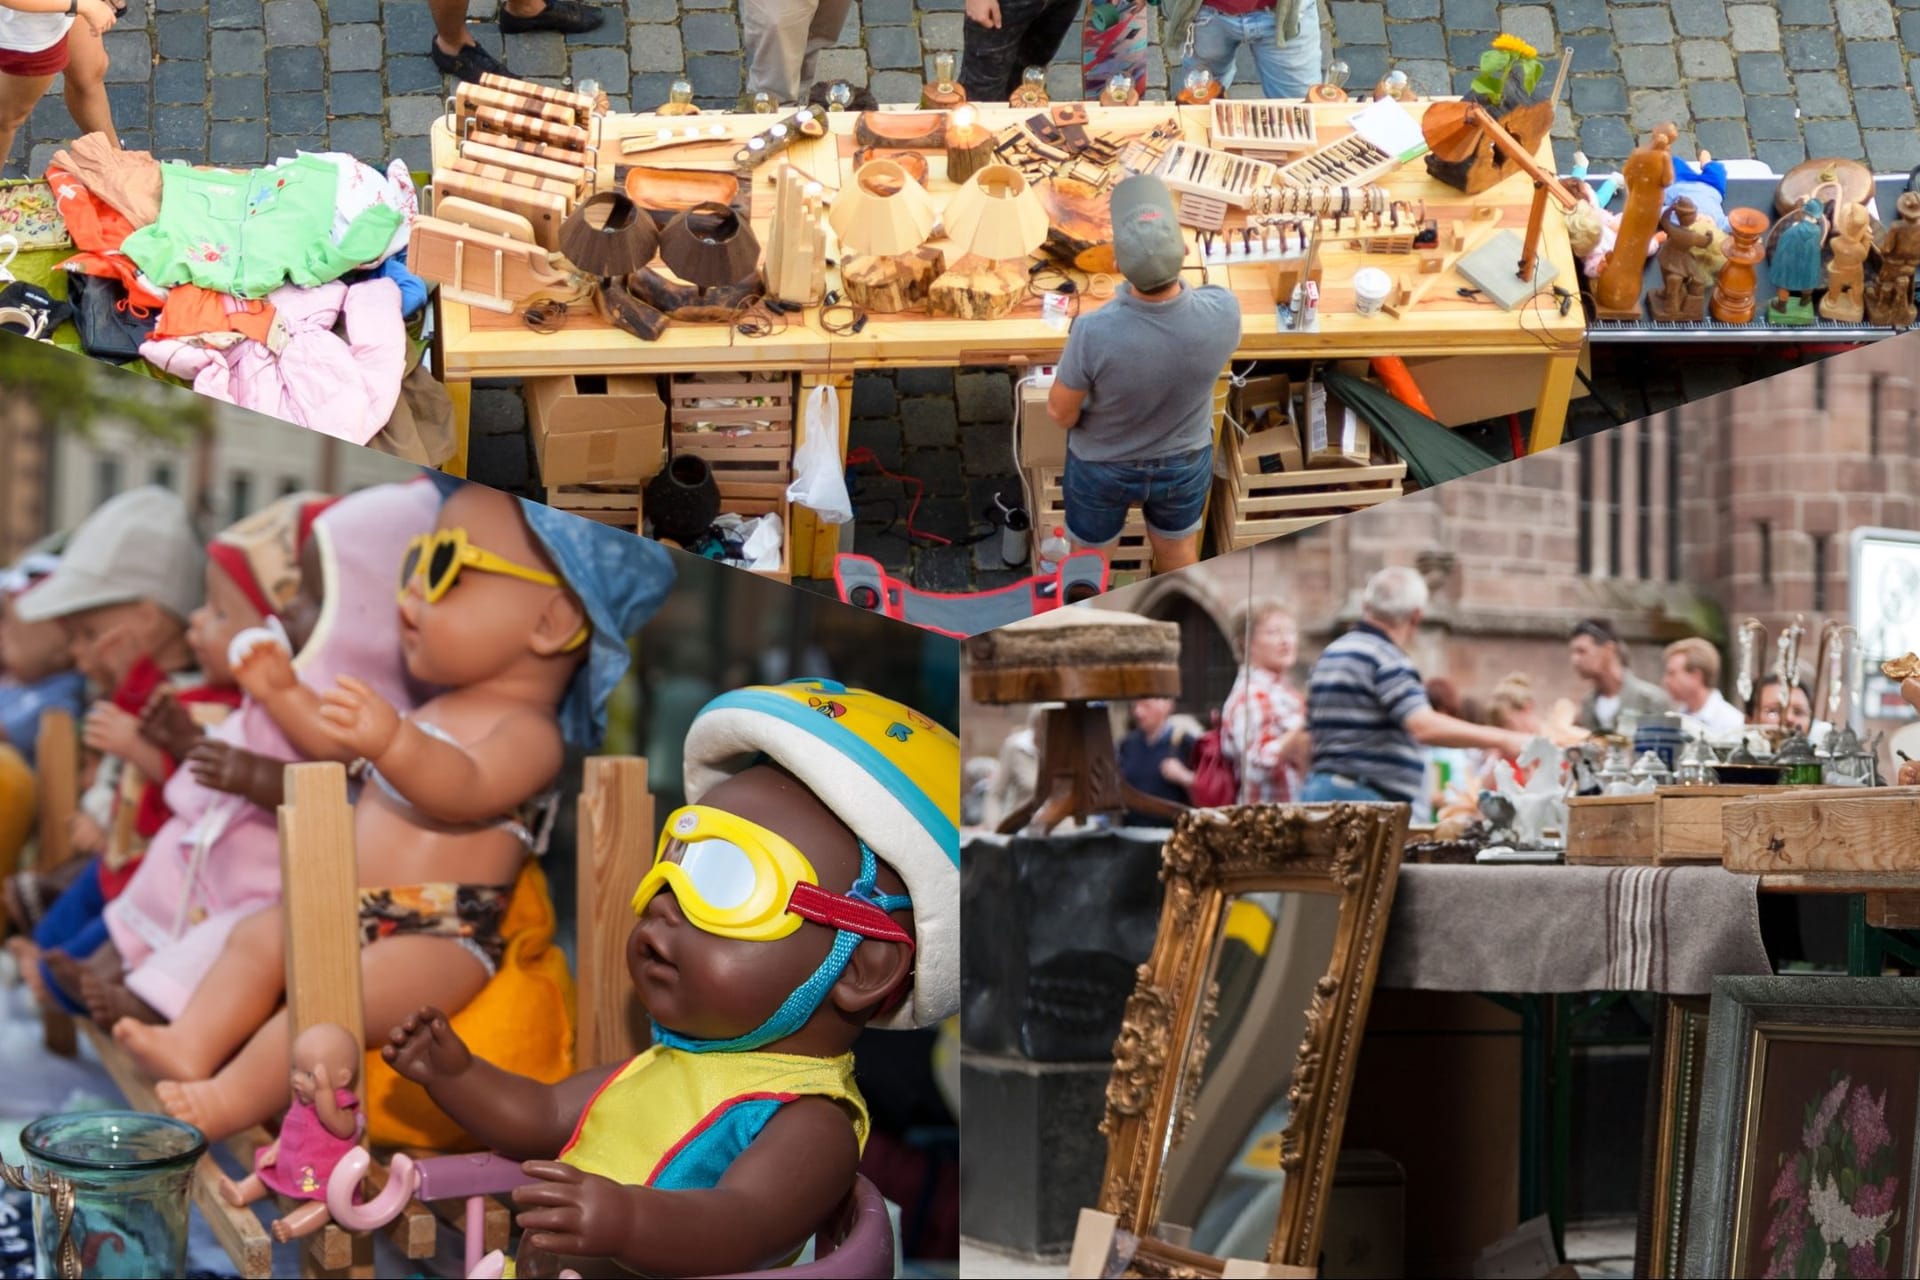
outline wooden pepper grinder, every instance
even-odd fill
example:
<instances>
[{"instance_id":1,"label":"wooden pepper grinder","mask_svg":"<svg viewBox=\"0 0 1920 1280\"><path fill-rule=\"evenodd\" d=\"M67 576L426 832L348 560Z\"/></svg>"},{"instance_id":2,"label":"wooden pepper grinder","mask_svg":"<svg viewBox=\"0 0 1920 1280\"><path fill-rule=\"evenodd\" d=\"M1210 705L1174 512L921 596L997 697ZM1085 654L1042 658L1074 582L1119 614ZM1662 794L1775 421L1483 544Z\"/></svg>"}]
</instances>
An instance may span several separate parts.
<instances>
[{"instance_id":1,"label":"wooden pepper grinder","mask_svg":"<svg viewBox=\"0 0 1920 1280\"><path fill-rule=\"evenodd\" d=\"M1647 248L1657 228L1666 189L1675 180L1670 148L1679 133L1675 124L1664 123L1654 129L1650 142L1634 151L1622 169L1627 197L1614 249L1593 288L1596 317L1609 320L1635 320L1641 318L1641 291L1645 273Z\"/></svg>"},{"instance_id":2,"label":"wooden pepper grinder","mask_svg":"<svg viewBox=\"0 0 1920 1280\"><path fill-rule=\"evenodd\" d=\"M1755 266L1765 256L1761 241L1769 226L1768 216L1762 211L1750 208L1737 208L1727 213L1731 230L1731 242L1725 251L1726 264L1719 273L1710 306L1712 318L1722 323L1740 325L1751 323L1754 317L1756 280Z\"/></svg>"},{"instance_id":3,"label":"wooden pepper grinder","mask_svg":"<svg viewBox=\"0 0 1920 1280\"><path fill-rule=\"evenodd\" d=\"M956 60L952 53L939 53L934 56L934 79L923 86L920 105L924 109L949 110L967 102L966 90L957 83L955 76Z\"/></svg>"}]
</instances>

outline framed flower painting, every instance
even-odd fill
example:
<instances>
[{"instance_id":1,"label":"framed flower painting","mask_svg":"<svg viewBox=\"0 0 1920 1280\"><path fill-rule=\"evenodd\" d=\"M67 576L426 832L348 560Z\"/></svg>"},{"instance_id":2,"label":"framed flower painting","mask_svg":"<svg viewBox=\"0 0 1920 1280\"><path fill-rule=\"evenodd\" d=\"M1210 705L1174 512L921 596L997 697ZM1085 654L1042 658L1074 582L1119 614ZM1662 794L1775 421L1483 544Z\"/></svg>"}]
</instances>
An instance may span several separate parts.
<instances>
[{"instance_id":1,"label":"framed flower painting","mask_svg":"<svg viewBox=\"0 0 1920 1280\"><path fill-rule=\"evenodd\" d=\"M1715 984L1702 1091L1695 1176L1686 1230L1689 1276L1862 1278L1920 1275L1920 1235L1914 1227L1920 1200L1920 980L1770 977L1721 979Z\"/></svg>"}]
</instances>

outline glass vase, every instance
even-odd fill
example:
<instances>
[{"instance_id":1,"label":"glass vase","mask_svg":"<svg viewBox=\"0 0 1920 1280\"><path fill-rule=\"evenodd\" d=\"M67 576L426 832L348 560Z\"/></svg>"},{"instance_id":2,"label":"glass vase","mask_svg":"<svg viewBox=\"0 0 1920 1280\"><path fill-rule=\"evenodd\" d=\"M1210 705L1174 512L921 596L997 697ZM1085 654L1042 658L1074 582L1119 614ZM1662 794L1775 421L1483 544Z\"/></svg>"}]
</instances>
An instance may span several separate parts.
<instances>
[{"instance_id":1,"label":"glass vase","mask_svg":"<svg viewBox=\"0 0 1920 1280\"><path fill-rule=\"evenodd\" d=\"M208 1144L199 1130L171 1118L136 1112L86 1112L45 1117L27 1126L20 1137L26 1158L24 1170L5 1169L8 1181L33 1192L37 1275L48 1277L146 1277L184 1274L194 1170Z\"/></svg>"}]
</instances>

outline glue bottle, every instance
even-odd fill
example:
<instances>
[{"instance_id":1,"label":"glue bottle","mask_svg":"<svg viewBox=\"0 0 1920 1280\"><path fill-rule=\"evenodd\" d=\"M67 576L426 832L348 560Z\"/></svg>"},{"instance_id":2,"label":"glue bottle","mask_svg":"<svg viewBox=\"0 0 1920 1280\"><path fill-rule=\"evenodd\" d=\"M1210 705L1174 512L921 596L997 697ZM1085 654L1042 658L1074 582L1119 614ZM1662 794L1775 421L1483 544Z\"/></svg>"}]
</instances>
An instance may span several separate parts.
<instances>
[{"instance_id":1,"label":"glue bottle","mask_svg":"<svg viewBox=\"0 0 1920 1280\"><path fill-rule=\"evenodd\" d=\"M1063 559L1071 553L1071 546L1062 527L1055 527L1050 534L1041 541L1039 571L1043 575L1055 573Z\"/></svg>"}]
</instances>

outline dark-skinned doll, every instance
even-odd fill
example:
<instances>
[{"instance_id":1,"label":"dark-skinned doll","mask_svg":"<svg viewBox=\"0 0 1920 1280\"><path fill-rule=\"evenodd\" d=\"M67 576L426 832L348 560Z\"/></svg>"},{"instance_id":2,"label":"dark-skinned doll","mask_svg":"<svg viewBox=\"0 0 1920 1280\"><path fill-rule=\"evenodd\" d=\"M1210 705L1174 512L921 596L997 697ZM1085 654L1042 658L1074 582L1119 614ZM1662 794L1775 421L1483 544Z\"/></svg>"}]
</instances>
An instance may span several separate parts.
<instances>
[{"instance_id":1,"label":"dark-skinned doll","mask_svg":"<svg viewBox=\"0 0 1920 1280\"><path fill-rule=\"evenodd\" d=\"M548 1087L474 1059L435 1009L424 1009L395 1029L385 1055L482 1143L520 1161L535 1181L513 1193L522 1235L514 1275L712 1275L788 1263L852 1189L867 1132L866 1108L853 1079L851 1045L866 1025L933 1026L957 1009L957 740L901 703L820 680L738 689L713 700L696 718L686 740L686 806L668 816L654 863L633 897L637 920L625 953L633 986L654 1023L654 1046L631 1061L600 1066Z\"/></svg>"}]
</instances>

